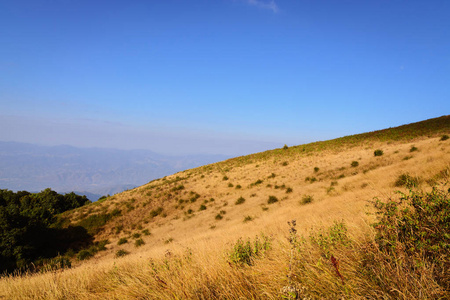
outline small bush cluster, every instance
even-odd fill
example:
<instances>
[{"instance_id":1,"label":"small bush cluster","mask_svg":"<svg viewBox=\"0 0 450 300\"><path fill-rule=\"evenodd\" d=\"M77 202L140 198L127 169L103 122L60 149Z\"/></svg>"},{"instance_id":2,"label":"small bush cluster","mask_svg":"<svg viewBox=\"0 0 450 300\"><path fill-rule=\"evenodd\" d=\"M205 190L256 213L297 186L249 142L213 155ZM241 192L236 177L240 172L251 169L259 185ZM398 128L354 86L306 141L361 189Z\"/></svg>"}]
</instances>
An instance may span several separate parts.
<instances>
[{"instance_id":1,"label":"small bush cluster","mask_svg":"<svg viewBox=\"0 0 450 300\"><path fill-rule=\"evenodd\" d=\"M403 186L407 188L411 188L416 187L418 186L420 182L420 178L418 177L414 177L408 174L403 174L399 175L395 183L396 188L397 187L401 187Z\"/></svg>"},{"instance_id":2,"label":"small bush cluster","mask_svg":"<svg viewBox=\"0 0 450 300\"><path fill-rule=\"evenodd\" d=\"M129 252L125 250L121 249L119 249L118 251L117 249L115 256L118 257L122 257L129 254Z\"/></svg>"},{"instance_id":3,"label":"small bush cluster","mask_svg":"<svg viewBox=\"0 0 450 300\"><path fill-rule=\"evenodd\" d=\"M313 202L314 198L312 195L304 195L302 198L301 203L303 204L307 204Z\"/></svg>"},{"instance_id":4,"label":"small bush cluster","mask_svg":"<svg viewBox=\"0 0 450 300\"><path fill-rule=\"evenodd\" d=\"M374 156L382 156L384 153L382 150L378 149L374 151Z\"/></svg>"},{"instance_id":5,"label":"small bush cluster","mask_svg":"<svg viewBox=\"0 0 450 300\"><path fill-rule=\"evenodd\" d=\"M270 197L269 195L268 202L266 203L271 204L275 203L279 201L278 198L272 195Z\"/></svg>"},{"instance_id":6,"label":"small bush cluster","mask_svg":"<svg viewBox=\"0 0 450 300\"><path fill-rule=\"evenodd\" d=\"M235 203L237 205L241 204L245 202L245 198L243 198L242 196L238 198Z\"/></svg>"},{"instance_id":7,"label":"small bush cluster","mask_svg":"<svg viewBox=\"0 0 450 300\"><path fill-rule=\"evenodd\" d=\"M352 161L351 166L352 167L358 167L359 166L359 162L357 161Z\"/></svg>"},{"instance_id":8,"label":"small bush cluster","mask_svg":"<svg viewBox=\"0 0 450 300\"><path fill-rule=\"evenodd\" d=\"M249 240L245 241L240 237L229 254L229 260L234 264L242 266L245 265L251 266L255 262L253 261L263 255L266 251L270 249L270 243L269 238L263 235L260 239L257 235L253 243Z\"/></svg>"}]
</instances>

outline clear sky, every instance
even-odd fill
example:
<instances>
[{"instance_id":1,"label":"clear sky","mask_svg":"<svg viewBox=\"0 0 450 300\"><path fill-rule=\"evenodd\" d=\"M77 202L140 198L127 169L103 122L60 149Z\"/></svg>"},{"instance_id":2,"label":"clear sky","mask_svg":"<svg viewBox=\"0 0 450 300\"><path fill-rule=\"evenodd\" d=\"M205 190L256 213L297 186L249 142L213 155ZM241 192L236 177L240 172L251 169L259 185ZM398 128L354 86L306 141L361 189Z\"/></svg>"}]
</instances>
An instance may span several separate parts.
<instances>
[{"instance_id":1,"label":"clear sky","mask_svg":"<svg viewBox=\"0 0 450 300\"><path fill-rule=\"evenodd\" d=\"M84 147L109 147L125 149L149 149L162 153L207 153L241 155L287 145L294 145L396 126L450 114L450 0L396 0L189 0L135 0L131 1L99 0L0 0L0 140L38 143L48 145L66 144Z\"/></svg>"}]
</instances>

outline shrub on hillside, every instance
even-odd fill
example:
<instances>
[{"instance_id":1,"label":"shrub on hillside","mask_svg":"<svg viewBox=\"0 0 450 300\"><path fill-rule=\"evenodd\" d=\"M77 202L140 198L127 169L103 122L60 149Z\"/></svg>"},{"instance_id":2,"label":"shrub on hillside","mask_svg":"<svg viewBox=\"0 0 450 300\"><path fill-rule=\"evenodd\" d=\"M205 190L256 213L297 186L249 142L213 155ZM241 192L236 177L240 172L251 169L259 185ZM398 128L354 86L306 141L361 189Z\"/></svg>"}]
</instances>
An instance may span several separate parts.
<instances>
[{"instance_id":1,"label":"shrub on hillside","mask_svg":"<svg viewBox=\"0 0 450 300\"><path fill-rule=\"evenodd\" d=\"M359 166L359 162L357 161L352 161L351 166L352 167L358 167Z\"/></svg>"},{"instance_id":2,"label":"shrub on hillside","mask_svg":"<svg viewBox=\"0 0 450 300\"><path fill-rule=\"evenodd\" d=\"M449 139L449 136L447 135L443 135L440 139L440 141L444 141Z\"/></svg>"},{"instance_id":3,"label":"shrub on hillside","mask_svg":"<svg viewBox=\"0 0 450 300\"><path fill-rule=\"evenodd\" d=\"M382 156L384 153L382 150L378 149L374 151L374 156Z\"/></svg>"},{"instance_id":4,"label":"shrub on hillside","mask_svg":"<svg viewBox=\"0 0 450 300\"><path fill-rule=\"evenodd\" d=\"M384 255L384 263L403 269L408 269L411 275L420 277L422 273L432 272L433 277L440 286L449 291L450 286L450 231L450 190L439 189L435 187L431 192L421 192L409 190L409 194L400 193L401 197L399 201L390 200L386 202L376 200L375 206L378 211L379 220L374 226L376 230L376 242L380 250Z\"/></svg>"},{"instance_id":5,"label":"shrub on hillside","mask_svg":"<svg viewBox=\"0 0 450 300\"><path fill-rule=\"evenodd\" d=\"M268 204L270 204L275 203L279 201L277 197L270 195L272 196L269 196L268 200Z\"/></svg>"},{"instance_id":6,"label":"shrub on hillside","mask_svg":"<svg viewBox=\"0 0 450 300\"><path fill-rule=\"evenodd\" d=\"M301 203L303 204L307 204L313 202L314 198L312 195L304 195L302 198Z\"/></svg>"},{"instance_id":7,"label":"shrub on hillside","mask_svg":"<svg viewBox=\"0 0 450 300\"><path fill-rule=\"evenodd\" d=\"M237 205L241 204L245 202L245 198L243 198L242 196L238 198L235 203Z\"/></svg>"},{"instance_id":8,"label":"shrub on hillside","mask_svg":"<svg viewBox=\"0 0 450 300\"><path fill-rule=\"evenodd\" d=\"M412 175L406 174L403 174L399 175L395 183L396 188L397 187L401 187L404 186L408 188L418 187L416 186L418 186L420 182L420 178L411 176Z\"/></svg>"},{"instance_id":9,"label":"shrub on hillside","mask_svg":"<svg viewBox=\"0 0 450 300\"><path fill-rule=\"evenodd\" d=\"M255 259L259 258L262 255L268 250L270 249L270 243L269 238L263 235L261 240L257 235L253 243L249 240L245 241L241 238L235 244L229 254L229 258L232 263L236 264L241 266L246 265L250 266L253 265Z\"/></svg>"}]
</instances>

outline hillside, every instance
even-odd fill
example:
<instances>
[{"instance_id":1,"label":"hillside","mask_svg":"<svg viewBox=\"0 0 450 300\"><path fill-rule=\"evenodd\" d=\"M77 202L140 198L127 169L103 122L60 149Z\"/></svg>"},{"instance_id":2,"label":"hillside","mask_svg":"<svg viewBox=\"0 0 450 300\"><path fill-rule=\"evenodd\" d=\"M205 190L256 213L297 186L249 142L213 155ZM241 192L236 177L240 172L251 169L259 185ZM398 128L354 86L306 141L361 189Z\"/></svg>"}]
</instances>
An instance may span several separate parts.
<instances>
[{"instance_id":1,"label":"hillside","mask_svg":"<svg viewBox=\"0 0 450 300\"><path fill-rule=\"evenodd\" d=\"M438 118L393 128L320 142L278 149L236 158L184 171L152 181L144 185L60 215L60 224L85 227L97 242L107 241L104 251L98 251L90 260L78 260L73 256L73 268L57 272L0 279L0 299L96 299L253 299L338 298L376 298L393 299L399 298L412 299L418 289L433 298L450 296L440 284L421 276L428 289L421 290L410 278L378 289L359 283L358 269L353 265L361 259L353 256L365 240L373 241L375 233L370 224L376 220L373 202L375 197L385 201L398 198L397 189L407 194L407 186L411 181L418 190L431 191L431 187L448 183L450 172L450 141L442 137L450 134L450 115ZM264 253L253 256L262 257L240 265L245 246ZM330 239L324 239L328 228L337 232L338 240L354 241L343 248L335 247L336 235L330 234ZM326 243L327 250L320 255L306 240L317 241L320 249ZM298 266L300 260L309 264ZM290 295L286 288L294 289ZM413 287L403 284L410 281ZM398 291L389 291L397 286Z\"/></svg>"}]
</instances>

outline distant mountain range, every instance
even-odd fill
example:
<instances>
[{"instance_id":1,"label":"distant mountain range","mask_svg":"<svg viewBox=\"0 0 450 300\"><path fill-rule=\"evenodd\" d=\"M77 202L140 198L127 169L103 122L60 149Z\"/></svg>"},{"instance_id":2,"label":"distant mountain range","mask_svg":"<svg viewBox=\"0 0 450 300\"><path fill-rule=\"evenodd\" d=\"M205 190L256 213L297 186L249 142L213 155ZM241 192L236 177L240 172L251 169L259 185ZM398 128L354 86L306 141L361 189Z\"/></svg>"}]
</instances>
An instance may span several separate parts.
<instances>
[{"instance_id":1,"label":"distant mountain range","mask_svg":"<svg viewBox=\"0 0 450 300\"><path fill-rule=\"evenodd\" d=\"M95 201L102 195L113 194L142 185L154 179L159 178L184 170L223 160L230 157L223 155L199 155L173 156L163 155L147 150L124 150L97 148L78 148L70 146L45 146L23 143L0 141L0 189L7 189L15 191L24 190L35 192L50 188L61 193L74 191L79 194L86 195L90 200Z\"/></svg>"}]
</instances>

